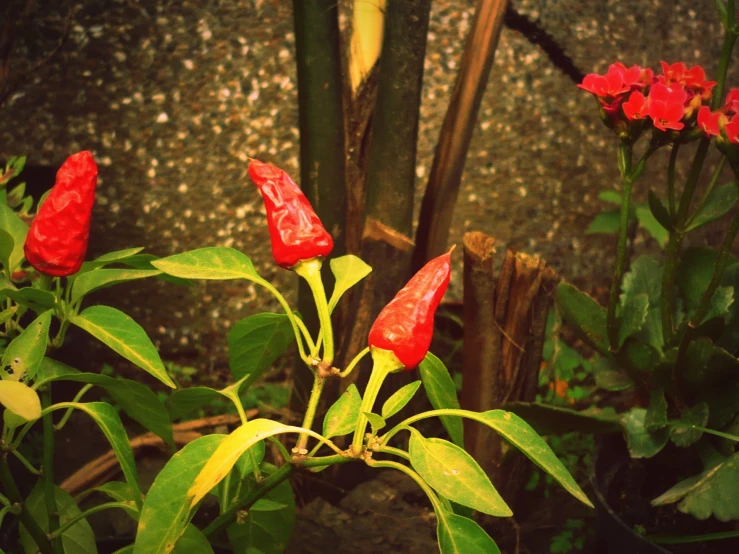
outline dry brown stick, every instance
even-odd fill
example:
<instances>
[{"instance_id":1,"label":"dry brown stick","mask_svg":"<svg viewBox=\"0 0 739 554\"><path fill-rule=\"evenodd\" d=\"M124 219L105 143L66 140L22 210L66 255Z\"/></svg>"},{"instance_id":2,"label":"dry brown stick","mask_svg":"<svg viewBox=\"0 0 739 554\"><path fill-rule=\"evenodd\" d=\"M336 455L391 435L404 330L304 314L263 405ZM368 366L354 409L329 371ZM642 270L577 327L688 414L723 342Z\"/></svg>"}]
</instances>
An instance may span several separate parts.
<instances>
[{"instance_id":1,"label":"dry brown stick","mask_svg":"<svg viewBox=\"0 0 739 554\"><path fill-rule=\"evenodd\" d=\"M64 490L73 496L92 486L103 483L120 471L117 457L112 449L104 454L92 460L64 480L60 486ZM183 422L173 426L174 440L177 446L183 446L201 436L200 430L213 427L236 424L241 420L237 414L224 414ZM165 440L151 432L147 432L130 440L134 456L147 447L153 447L162 448L167 446ZM250 420L260 412L256 408L245 413Z\"/></svg>"},{"instance_id":2,"label":"dry brown stick","mask_svg":"<svg viewBox=\"0 0 739 554\"><path fill-rule=\"evenodd\" d=\"M504 384L500 379L500 349L502 329L495 320L495 282L493 274L493 257L495 240L480 232L471 232L464 235L464 277L463 384L460 401L463 409L475 411L487 411L496 405L499 394L498 387ZM464 423L465 447L489 474L493 475L500 455L501 441L493 430L466 419Z\"/></svg>"}]
</instances>

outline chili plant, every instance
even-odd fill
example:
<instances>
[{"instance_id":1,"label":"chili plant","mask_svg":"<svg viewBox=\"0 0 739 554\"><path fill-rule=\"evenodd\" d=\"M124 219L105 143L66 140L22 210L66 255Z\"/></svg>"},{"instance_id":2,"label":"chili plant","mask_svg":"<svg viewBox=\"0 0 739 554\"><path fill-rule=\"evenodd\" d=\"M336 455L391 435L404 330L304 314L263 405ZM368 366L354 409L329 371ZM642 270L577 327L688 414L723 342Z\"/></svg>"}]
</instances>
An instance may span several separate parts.
<instances>
[{"instance_id":1,"label":"chili plant","mask_svg":"<svg viewBox=\"0 0 739 554\"><path fill-rule=\"evenodd\" d=\"M80 371L52 359L53 353L62 345L70 325L81 328L168 386L174 388L155 347L142 328L123 312L103 304L82 308L88 294L98 289L128 281L161 275L161 271L148 265L150 257L139 254L141 248L112 252L85 263L98 169L90 152L81 152L68 158L57 173L55 185L39 204L30 228L19 215L26 215L31 205L28 201L11 201L12 196L24 196L20 184L0 201L0 296L5 308L0 314L0 404L5 405L0 443L0 521L14 517L20 522L18 539L25 552L95 552L95 536L74 498L54 484L54 434L64 427L74 409L88 415L99 426L119 460L126 483L110 483L99 489L114 500L103 506L136 512L143 504L133 454L117 410L109 403L80 401L92 386L102 387L129 416L174 446L170 416L150 388L136 381ZM43 426L43 459L41 467L35 467L18 449L37 421ZM80 383L81 387L73 401L52 403L52 386L62 380ZM36 483L28 496L22 497L8 458L18 458L17 468L36 477ZM10 164L13 177L21 173L24 157ZM55 425L52 413L63 410L64 414Z\"/></svg>"},{"instance_id":2,"label":"chili plant","mask_svg":"<svg viewBox=\"0 0 739 554\"><path fill-rule=\"evenodd\" d=\"M481 413L460 410L451 376L439 359L429 353L435 312L446 290L451 274L451 251L426 264L382 311L369 332L368 345L344 368L334 367L335 347L331 315L344 293L372 271L360 258L350 255L329 260L336 284L328 297L319 272L334 243L298 186L282 169L252 160L248 172L264 198L275 263L305 279L312 292L321 326L313 337L281 293L258 273L248 257L233 248L204 248L159 259L139 254L140 248L115 252L84 263L97 168L89 152L72 156L60 169L55 187L38 210L30 231L8 206L0 205L4 296L7 303L0 400L5 406L0 465L2 516L11 515L20 519L20 541L26 552L77 552L79 543L92 553L96 543L85 517L103 509L123 509L139 524L135 542L122 551L147 554L213 552L210 543L226 537L235 552L280 552L286 546L294 519L294 502L288 478L297 471L320 471L335 464L360 463L379 469L393 469L409 475L427 495L437 517L440 552L499 552L494 542L474 520L457 512L456 504L502 518L512 513L480 466L464 451L461 420L466 417L496 430L575 497L590 506L589 500L543 439L517 415L500 409ZM46 356L62 344L69 324L84 329L169 386L175 388L147 335L130 318L109 306L80 307L87 292L123 281L155 276L182 281L246 279L264 288L277 299L285 313L255 314L237 323L229 334L229 356L234 382L221 390L203 386L178 389L168 398L168 412L152 391L138 382L76 371ZM112 497L112 501L81 512L73 498L53 484L53 411L77 409L96 420L118 457L125 482L111 482L94 490ZM160 472L145 497L140 490L130 445L115 408L104 402L81 402L81 396L92 386L101 386L129 415L172 444L172 421L221 397L234 404L241 424L228 435L214 434L198 438L177 452ZM301 359L314 374L314 385L300 426L262 418L248 420L241 396L293 342ZM326 381L348 376L366 354L375 362L363 396L353 384L326 413L320 433L314 430L316 411ZM44 428L44 459L42 468L34 468L18 451L19 444L38 419ZM414 370L418 365L421 379L396 391L380 408L374 403L387 374ZM434 410L409 417L388 429L387 421L408 404L422 383ZM7 461L8 456L18 456L26 470L38 475L38 483L28 497L22 499ZM50 385L61 378L84 384L74 401L51 404ZM217 496L219 515L200 530L190 522L208 494ZM440 417L452 441L424 437L414 424L425 419ZM408 449L399 448L393 439L403 432L410 435ZM280 457L266 462L265 441L274 445ZM290 451L276 438L281 435L296 436ZM21 272L30 285L23 287L12 279ZM334 439L352 435L346 446ZM21 317L32 311L36 318L30 321ZM114 265L130 265L136 269L108 267Z\"/></svg>"},{"instance_id":3,"label":"chili plant","mask_svg":"<svg viewBox=\"0 0 739 554\"><path fill-rule=\"evenodd\" d=\"M660 75L651 69L617 63L610 66L605 75L589 74L580 86L595 97L602 120L619 137L618 163L622 178L616 264L607 307L601 307L593 299L568 284L559 285L557 297L562 315L601 356L594 364L597 385L611 391L637 388L641 402L620 417L629 451L633 458L653 458L671 442L678 447L683 468L675 473L674 485L651 501L654 506L674 504L682 511L702 520L712 516L722 521L739 520L739 497L723 492L735 487L739 477L739 311L736 295L739 288L739 263L731 248L739 228L738 192L739 166L739 88L726 91L726 76L738 32L734 1L717 1L725 35L716 81L708 80L702 66L662 62ZM657 149L670 148L666 186L649 190L649 207L653 216L669 234L662 261L643 256L627 263L631 193ZM686 238L694 231L731 213L718 248L685 246ZM700 179L712 144L721 152L699 200L695 200ZM676 165L680 155L693 154L683 187L678 187ZM727 163L736 180L719 185L721 173Z\"/></svg>"}]
</instances>

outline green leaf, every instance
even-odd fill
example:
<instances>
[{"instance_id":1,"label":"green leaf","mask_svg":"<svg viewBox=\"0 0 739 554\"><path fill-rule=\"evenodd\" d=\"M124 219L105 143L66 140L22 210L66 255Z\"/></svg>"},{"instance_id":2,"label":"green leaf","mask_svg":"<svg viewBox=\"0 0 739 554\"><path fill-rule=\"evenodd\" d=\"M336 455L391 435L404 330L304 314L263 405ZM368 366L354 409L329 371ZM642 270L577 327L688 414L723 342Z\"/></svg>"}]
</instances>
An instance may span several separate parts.
<instances>
[{"instance_id":1,"label":"green leaf","mask_svg":"<svg viewBox=\"0 0 739 554\"><path fill-rule=\"evenodd\" d=\"M599 305L594 299L567 283L561 283L557 288L557 303L563 319L589 344L604 356L609 354L609 345L607 337L606 316L606 310Z\"/></svg>"},{"instance_id":2,"label":"green leaf","mask_svg":"<svg viewBox=\"0 0 739 554\"><path fill-rule=\"evenodd\" d=\"M674 444L680 447L687 447L693 444L699 440L704 433L698 429L682 426L693 426L704 427L708 424L709 414L708 404L705 402L700 402L685 411L679 420L671 422L680 425L672 427L670 431L670 438Z\"/></svg>"},{"instance_id":3,"label":"green leaf","mask_svg":"<svg viewBox=\"0 0 739 554\"><path fill-rule=\"evenodd\" d=\"M690 247L683 252L677 269L676 280L685 301L686 312L690 315L694 312L699 303L711 280L718 254L716 250L706 247ZM730 259L730 264L737 263L733 255Z\"/></svg>"},{"instance_id":4,"label":"green leaf","mask_svg":"<svg viewBox=\"0 0 739 554\"><path fill-rule=\"evenodd\" d=\"M708 311L698 325L702 324L714 318L723 316L723 315L728 313L730 307L734 301L734 288L729 286L724 286L716 289L711 299Z\"/></svg>"},{"instance_id":5,"label":"green leaf","mask_svg":"<svg viewBox=\"0 0 739 554\"><path fill-rule=\"evenodd\" d=\"M114 285L120 283L159 275L161 271L155 270L149 271L145 270L125 269L97 269L97 270L86 272L75 279L72 289L71 298L71 302L75 302L81 299L87 294L97 289Z\"/></svg>"},{"instance_id":6,"label":"green leaf","mask_svg":"<svg viewBox=\"0 0 739 554\"><path fill-rule=\"evenodd\" d=\"M622 307L622 311L619 326L619 338L618 347L622 347L627 338L639 332L646 321L649 304L649 298L647 294L640 294L635 296L629 297Z\"/></svg>"},{"instance_id":7,"label":"green leaf","mask_svg":"<svg viewBox=\"0 0 739 554\"><path fill-rule=\"evenodd\" d=\"M135 247L133 248L129 248L107 253L97 257L90 263L97 264L108 264L125 260L141 252L145 247Z\"/></svg>"},{"instance_id":8,"label":"green leaf","mask_svg":"<svg viewBox=\"0 0 739 554\"><path fill-rule=\"evenodd\" d=\"M24 246L28 231L28 227L8 205L4 203L0 203L0 230L8 234L12 240L9 242L4 235L0 241L0 260L9 273L12 273L20 264L24 258Z\"/></svg>"},{"instance_id":9,"label":"green leaf","mask_svg":"<svg viewBox=\"0 0 739 554\"><path fill-rule=\"evenodd\" d=\"M103 433L117 457L126 481L134 491L139 506L141 494L138 484L137 470L133 453L128 436L117 412L113 406L104 402L91 402L89 403L67 403L72 407L88 414L95 422Z\"/></svg>"},{"instance_id":10,"label":"green leaf","mask_svg":"<svg viewBox=\"0 0 739 554\"><path fill-rule=\"evenodd\" d=\"M106 390L117 404L133 419L157 435L174 448L174 442L172 425L167 411L154 392L148 387L135 381L121 378L115 378L104 375L89 373L72 373L60 376L57 380L62 380L93 384Z\"/></svg>"},{"instance_id":11,"label":"green leaf","mask_svg":"<svg viewBox=\"0 0 739 554\"><path fill-rule=\"evenodd\" d=\"M184 532L176 544L172 554L213 554L214 550L207 538L198 528L191 524L186 527Z\"/></svg>"},{"instance_id":12,"label":"green leaf","mask_svg":"<svg viewBox=\"0 0 739 554\"><path fill-rule=\"evenodd\" d=\"M16 381L27 382L34 378L46 351L48 339L48 335L51 318L51 311L46 311L29 324L23 332L10 342L5 351L0 362L0 377Z\"/></svg>"},{"instance_id":13,"label":"green leaf","mask_svg":"<svg viewBox=\"0 0 739 554\"><path fill-rule=\"evenodd\" d=\"M651 391L650 396L650 401L644 419L644 427L647 432L654 432L664 428L667 424L667 402L662 388L658 388Z\"/></svg>"},{"instance_id":14,"label":"green leaf","mask_svg":"<svg viewBox=\"0 0 739 554\"><path fill-rule=\"evenodd\" d=\"M580 501L592 508L592 504L562 463L556 456L549 446L536 432L533 428L522 419L513 413L502 410L491 410L480 414L473 412L466 411L466 417L480 422L490 427L523 453L537 466L556 480L563 488Z\"/></svg>"},{"instance_id":15,"label":"green leaf","mask_svg":"<svg viewBox=\"0 0 739 554\"><path fill-rule=\"evenodd\" d=\"M736 182L730 182L712 190L703 206L699 212L693 216L685 230L687 232L718 219L725 215L732 209L739 199L739 193Z\"/></svg>"},{"instance_id":16,"label":"green leaf","mask_svg":"<svg viewBox=\"0 0 739 554\"><path fill-rule=\"evenodd\" d=\"M650 211L655 220L666 230L669 231L673 226L672 217L661 201L651 189L648 193L648 203Z\"/></svg>"},{"instance_id":17,"label":"green leaf","mask_svg":"<svg viewBox=\"0 0 739 554\"><path fill-rule=\"evenodd\" d=\"M227 532L234 554L282 554L286 549L290 540L295 522L295 500L289 481L285 480L269 492L266 496L251 507L248 511L243 521L239 520L228 527ZM261 466L263 475L269 476L276 471L276 467L266 463ZM264 510L265 503L269 503L270 510Z\"/></svg>"},{"instance_id":18,"label":"green leaf","mask_svg":"<svg viewBox=\"0 0 739 554\"><path fill-rule=\"evenodd\" d=\"M505 404L502 408L517 415L525 421L538 433L542 435L567 433L572 432L595 433L603 433L616 432L621 430L619 417L604 410L578 411L553 405L533 402L511 402Z\"/></svg>"},{"instance_id":19,"label":"green leaf","mask_svg":"<svg viewBox=\"0 0 739 554\"><path fill-rule=\"evenodd\" d=\"M242 278L252 280L257 280L261 279L257 273L250 259L245 255L235 249L224 247L207 247L159 259L151 262L153 266L170 275L177 277L192 279L225 280Z\"/></svg>"},{"instance_id":20,"label":"green leaf","mask_svg":"<svg viewBox=\"0 0 739 554\"><path fill-rule=\"evenodd\" d=\"M98 486L85 490L85 495L86 497L88 492L98 492L105 495L118 502L125 502L130 504L136 510L136 498L135 493L131 486L127 483L119 481L110 481ZM138 521L138 517L134 518Z\"/></svg>"},{"instance_id":21,"label":"green leaf","mask_svg":"<svg viewBox=\"0 0 739 554\"><path fill-rule=\"evenodd\" d=\"M619 227L619 209L613 210L605 211L597 215L586 229L586 234L614 234L618 233Z\"/></svg>"},{"instance_id":22,"label":"green leaf","mask_svg":"<svg viewBox=\"0 0 739 554\"><path fill-rule=\"evenodd\" d=\"M125 358L149 373L171 388L176 388L164 366L155 347L141 326L123 312L108 306L92 306L70 319L71 323L83 329Z\"/></svg>"},{"instance_id":23,"label":"green leaf","mask_svg":"<svg viewBox=\"0 0 739 554\"><path fill-rule=\"evenodd\" d=\"M437 535L441 554L500 554L498 547L491 537L473 520L456 514L446 512L442 514L438 514Z\"/></svg>"},{"instance_id":24,"label":"green leaf","mask_svg":"<svg viewBox=\"0 0 739 554\"><path fill-rule=\"evenodd\" d=\"M293 342L295 338L289 317L285 314L261 313L243 319L234 325L228 334L229 356L229 363L232 373L237 380L248 374L261 374L268 370L277 358L281 356Z\"/></svg>"},{"instance_id":25,"label":"green leaf","mask_svg":"<svg viewBox=\"0 0 739 554\"><path fill-rule=\"evenodd\" d=\"M265 454L265 443L262 441L257 443L247 451L243 453L236 463L231 471L228 479L225 479L219 483L214 491L219 500L219 503L222 513L235 503L238 503L242 496L246 495L256 483L247 482L250 478L253 482L253 474L263 461Z\"/></svg>"},{"instance_id":26,"label":"green leaf","mask_svg":"<svg viewBox=\"0 0 739 554\"><path fill-rule=\"evenodd\" d=\"M328 303L329 309L331 313L344 293L363 279L372 271L371 267L358 257L353 255L347 255L330 260L330 267L335 279L334 289Z\"/></svg>"},{"instance_id":27,"label":"green leaf","mask_svg":"<svg viewBox=\"0 0 739 554\"><path fill-rule=\"evenodd\" d=\"M80 371L58 361L47 357L44 357L40 365L35 381L34 386L37 388L50 382L61 378L68 375L72 375L81 373Z\"/></svg>"},{"instance_id":28,"label":"green leaf","mask_svg":"<svg viewBox=\"0 0 739 554\"><path fill-rule=\"evenodd\" d=\"M622 293L620 300L622 305L630 299L642 294L647 294L650 306L658 306L660 301L661 293L661 285L663 269L657 261L650 257L646 256L640 256L631 263L628 271L624 276L622 284Z\"/></svg>"},{"instance_id":29,"label":"green leaf","mask_svg":"<svg viewBox=\"0 0 739 554\"><path fill-rule=\"evenodd\" d=\"M447 368L439 358L429 352L419 365L419 371L424 388L431 405L436 409L459 409L459 403L456 392L456 388ZM463 429L463 423L459 417L451 416L441 416L441 421L452 441L459 446L464 446Z\"/></svg>"},{"instance_id":30,"label":"green leaf","mask_svg":"<svg viewBox=\"0 0 739 554\"><path fill-rule=\"evenodd\" d=\"M422 383L419 379L404 386L395 392L383 405L381 412L382 417L386 419L390 418L404 408L409 401L411 400Z\"/></svg>"},{"instance_id":31,"label":"green leaf","mask_svg":"<svg viewBox=\"0 0 739 554\"><path fill-rule=\"evenodd\" d=\"M353 432L360 414L360 409L362 400L355 385L351 384L347 389L328 410L325 416L323 424L323 436L327 438L346 435Z\"/></svg>"},{"instance_id":32,"label":"green leaf","mask_svg":"<svg viewBox=\"0 0 739 554\"><path fill-rule=\"evenodd\" d=\"M41 418L41 405L40 400L36 391L21 382L10 380L0 380L0 404L4 405L6 408L25 421L33 421Z\"/></svg>"},{"instance_id":33,"label":"green leaf","mask_svg":"<svg viewBox=\"0 0 739 554\"><path fill-rule=\"evenodd\" d=\"M62 543L65 554L96 554L97 550L94 533L86 519L81 519L62 534ZM24 503L26 509L44 532L48 532L48 517L43 484L40 479L36 484ZM61 488L54 486L54 495L60 524L64 524L81 513L73 497ZM21 524L20 529L20 542L26 554L34 554L39 551L36 543Z\"/></svg>"},{"instance_id":34,"label":"green leaf","mask_svg":"<svg viewBox=\"0 0 739 554\"><path fill-rule=\"evenodd\" d=\"M652 457L662 450L669 440L669 430L665 428L653 432L649 432L646 427L646 420L647 410L643 408L635 408L622 415L622 424L626 436L628 449L632 458L648 458Z\"/></svg>"},{"instance_id":35,"label":"green leaf","mask_svg":"<svg viewBox=\"0 0 739 554\"><path fill-rule=\"evenodd\" d=\"M16 291L12 290L6 290L2 292L18 304L25 306L40 314L55 307L56 300L53 294L47 291L26 287Z\"/></svg>"},{"instance_id":36,"label":"green leaf","mask_svg":"<svg viewBox=\"0 0 739 554\"><path fill-rule=\"evenodd\" d=\"M602 201L612 203L620 206L622 200L622 196L618 191L612 190L608 190L598 193L598 199Z\"/></svg>"},{"instance_id":37,"label":"green leaf","mask_svg":"<svg viewBox=\"0 0 739 554\"><path fill-rule=\"evenodd\" d=\"M409 446L410 462L412 466L424 480L442 496L457 503L490 515L501 517L511 516L512 512L477 462L464 450L450 442L436 438L426 439L413 428Z\"/></svg>"},{"instance_id":38,"label":"green leaf","mask_svg":"<svg viewBox=\"0 0 739 554\"><path fill-rule=\"evenodd\" d=\"M234 465L242 454L256 444L270 436L287 432L297 432L301 428L291 427L268 419L256 419L248 422L235 430L225 438L200 472L190 488L188 495L191 507L195 505L230 472Z\"/></svg>"},{"instance_id":39,"label":"green leaf","mask_svg":"<svg viewBox=\"0 0 739 554\"><path fill-rule=\"evenodd\" d=\"M598 356L592 363L593 374L595 379L596 385L603 390L612 391L617 391L626 390L635 384L625 371L621 369L615 361L611 358Z\"/></svg>"},{"instance_id":40,"label":"green leaf","mask_svg":"<svg viewBox=\"0 0 739 554\"><path fill-rule=\"evenodd\" d=\"M18 306L13 305L9 308L0 312L0 325L11 319L18 311Z\"/></svg>"},{"instance_id":41,"label":"green leaf","mask_svg":"<svg viewBox=\"0 0 739 554\"><path fill-rule=\"evenodd\" d=\"M170 416L172 420L178 420L192 412L220 397L221 393L218 390L208 387L201 386L175 390L167 400Z\"/></svg>"},{"instance_id":42,"label":"green leaf","mask_svg":"<svg viewBox=\"0 0 739 554\"><path fill-rule=\"evenodd\" d=\"M698 475L682 481L652 501L652 505L657 506L670 504L681 500L678 509L701 520L705 520L712 516L723 522L739 519L739 497L732 492L739 490L739 452L729 457Z\"/></svg>"},{"instance_id":43,"label":"green leaf","mask_svg":"<svg viewBox=\"0 0 739 554\"><path fill-rule=\"evenodd\" d=\"M179 538L184 533L191 516L188 491L202 469L221 443L227 438L223 435L211 434L199 438L186 445L172 457L158 474L147 494L142 508L133 553L138 554L157 554L171 552Z\"/></svg>"},{"instance_id":44,"label":"green leaf","mask_svg":"<svg viewBox=\"0 0 739 554\"><path fill-rule=\"evenodd\" d=\"M368 412L363 412L371 426L373 435L377 435L378 432L386 426L386 422L384 418L377 414L372 413Z\"/></svg>"},{"instance_id":45,"label":"green leaf","mask_svg":"<svg viewBox=\"0 0 739 554\"><path fill-rule=\"evenodd\" d=\"M156 255L140 253L121 260L122 263L133 268L143 270L152 270L156 269L152 264L153 261L160 259ZM166 282L180 286L193 286L193 282L191 280L162 273L155 278L161 281Z\"/></svg>"}]
</instances>

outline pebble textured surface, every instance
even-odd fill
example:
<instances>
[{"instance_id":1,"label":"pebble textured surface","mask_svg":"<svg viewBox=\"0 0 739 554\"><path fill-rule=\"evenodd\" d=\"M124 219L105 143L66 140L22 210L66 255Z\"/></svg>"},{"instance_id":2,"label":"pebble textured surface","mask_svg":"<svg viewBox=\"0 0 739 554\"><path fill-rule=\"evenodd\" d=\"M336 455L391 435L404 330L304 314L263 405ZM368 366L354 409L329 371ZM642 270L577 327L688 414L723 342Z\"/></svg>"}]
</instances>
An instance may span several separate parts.
<instances>
[{"instance_id":1,"label":"pebble textured surface","mask_svg":"<svg viewBox=\"0 0 739 554\"><path fill-rule=\"evenodd\" d=\"M271 259L265 215L258 192L247 178L247 157L259 157L298 175L297 98L291 4L288 0L232 0L224 1L87 0L77 12L71 36L62 53L0 109L0 158L27 153L31 165L59 165L69 153L89 148L101 167L93 225L90 255L137 245L161 256L203 246L228 245L249 254L261 275L288 290L294 285L293 275L276 267ZM481 230L497 238L498 244L541 255L565 277L587 286L609 274L613 253L612 241L583 232L594 215L604 207L596 198L599 191L617 185L616 138L598 121L594 102L519 33L504 29L471 145L453 225L452 241L459 244L466 230ZM568 0L518 0L513 4L556 38L582 72L604 71L613 60L657 66L660 59L703 64L712 76L722 39L712 0L662 2L655 0L584 1ZM129 287L130 299L115 291L105 297L142 323L161 349L162 356L205 368L225 368L227 330L237 320L263 308L277 310L279 305L247 282L202 282L189 290L154 281ZM417 171L418 203L429 171L434 148L474 12L474 0L437 0L433 3L425 73ZM663 186L663 173L649 169L636 196L645 199L647 186ZM461 298L461 268L456 267L449 290L451 298ZM652 240L640 236L637 248L655 248Z\"/></svg>"}]
</instances>

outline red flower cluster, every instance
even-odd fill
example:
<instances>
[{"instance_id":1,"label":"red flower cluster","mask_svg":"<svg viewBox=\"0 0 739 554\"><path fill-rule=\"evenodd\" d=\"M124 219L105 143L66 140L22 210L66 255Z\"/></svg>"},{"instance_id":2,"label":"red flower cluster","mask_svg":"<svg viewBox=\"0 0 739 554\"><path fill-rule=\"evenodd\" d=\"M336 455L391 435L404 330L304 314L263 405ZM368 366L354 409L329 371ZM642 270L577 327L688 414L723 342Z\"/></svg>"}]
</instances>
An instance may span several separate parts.
<instances>
[{"instance_id":1,"label":"red flower cluster","mask_svg":"<svg viewBox=\"0 0 739 554\"><path fill-rule=\"evenodd\" d=\"M686 124L694 121L693 115L706 103L711 99L712 90L716 82L706 80L705 70L698 65L688 68L682 61L671 65L661 61L663 75L655 76L653 70L635 65L630 68L621 63L612 64L605 75L590 74L585 77L580 87L596 96L606 116L606 122L609 126L627 129L642 125L642 121L651 118L654 127L662 131L682 131Z\"/></svg>"},{"instance_id":2,"label":"red flower cluster","mask_svg":"<svg viewBox=\"0 0 739 554\"><path fill-rule=\"evenodd\" d=\"M739 144L739 88L734 88L729 91L724 106L718 110L712 112L708 106L703 106L699 109L697 119L697 124L707 136L722 136L722 129L724 138L730 143Z\"/></svg>"}]
</instances>

